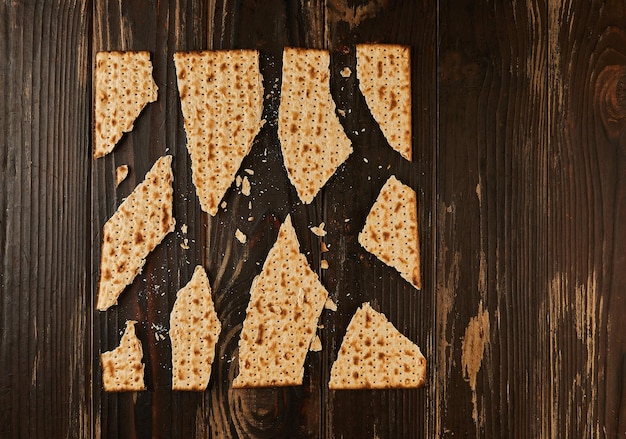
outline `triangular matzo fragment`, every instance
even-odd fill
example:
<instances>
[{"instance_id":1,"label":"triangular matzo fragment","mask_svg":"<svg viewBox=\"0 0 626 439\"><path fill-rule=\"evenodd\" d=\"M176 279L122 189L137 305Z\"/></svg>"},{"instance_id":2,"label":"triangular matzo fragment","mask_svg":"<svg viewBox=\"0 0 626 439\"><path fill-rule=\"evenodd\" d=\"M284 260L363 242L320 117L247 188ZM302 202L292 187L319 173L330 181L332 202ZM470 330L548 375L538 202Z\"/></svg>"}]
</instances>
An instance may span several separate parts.
<instances>
[{"instance_id":1,"label":"triangular matzo fragment","mask_svg":"<svg viewBox=\"0 0 626 439\"><path fill-rule=\"evenodd\" d=\"M249 153L254 139L263 124L262 118L263 104L263 86L258 61L258 52L251 50L229 50L223 51L180 52L174 54L178 86L187 140L187 147L192 161L192 177L202 210L212 215L216 215L220 201L231 183L245 156Z\"/></svg>"},{"instance_id":2,"label":"triangular matzo fragment","mask_svg":"<svg viewBox=\"0 0 626 439\"><path fill-rule=\"evenodd\" d=\"M221 328L211 295L211 290L205 270L201 266L197 266L190 282L178 291L176 300L170 316L170 328L169 332L172 346L172 390L202 391L206 389L211 375L211 368L215 355L215 348Z\"/></svg>"},{"instance_id":3,"label":"triangular matzo fragment","mask_svg":"<svg viewBox=\"0 0 626 439\"><path fill-rule=\"evenodd\" d=\"M425 382L426 366L426 360L418 347L396 329L383 314L372 309L369 303L365 303L357 311L349 324L340 348L337 359L332 366L329 384L329 389L370 389L393 388L414 388L422 386Z\"/></svg>"},{"instance_id":4,"label":"triangular matzo fragment","mask_svg":"<svg viewBox=\"0 0 626 439\"><path fill-rule=\"evenodd\" d=\"M163 239L166 235L174 230L175 222L172 212L173 188L172 190L173 176L171 166L172 156L163 156L153 166L144 179L122 203L114 214L104 225L100 267L100 277L97 301L97 309L103 311L116 304L119 296L141 271L147 256Z\"/></svg>"},{"instance_id":5,"label":"triangular matzo fragment","mask_svg":"<svg viewBox=\"0 0 626 439\"><path fill-rule=\"evenodd\" d=\"M285 48L283 56L282 81L278 131L284 162L290 180L296 189L299 197L305 203L310 203L318 192L352 152L352 146L341 125L335 112L336 107L330 92L329 69L330 57L328 51L307 49Z\"/></svg>"},{"instance_id":6,"label":"triangular matzo fragment","mask_svg":"<svg viewBox=\"0 0 626 439\"><path fill-rule=\"evenodd\" d=\"M410 66L410 52L408 46L376 44L356 45L357 63L357 76L360 89L374 118L379 125L390 146L400 153L407 160L412 161L411 83Z\"/></svg>"},{"instance_id":7,"label":"triangular matzo fragment","mask_svg":"<svg viewBox=\"0 0 626 439\"><path fill-rule=\"evenodd\" d=\"M149 52L144 51L136 52L127 52L114 51L110 52L97 52L96 57L95 80L95 121L94 158L101 157L111 152L124 133L131 131L135 120L147 104L156 100L158 88L152 77L152 66Z\"/></svg>"},{"instance_id":8,"label":"triangular matzo fragment","mask_svg":"<svg viewBox=\"0 0 626 439\"><path fill-rule=\"evenodd\" d=\"M141 361L143 356L143 352L141 344L135 333L135 327L136 321L127 321L125 331L118 347L111 351L105 352L101 354L101 361L103 372L103 384L104 390L108 392L137 391L145 390L144 377L144 365Z\"/></svg>"},{"instance_id":9,"label":"triangular matzo fragment","mask_svg":"<svg viewBox=\"0 0 626 439\"><path fill-rule=\"evenodd\" d=\"M250 299L239 343L239 374L232 383L235 388L250 387L301 385L303 377L305 357L316 334L318 320L324 306L328 293L319 280L317 274L311 270L304 255L300 253L298 240L289 215L279 230L278 238L268 255L261 273L252 283Z\"/></svg>"},{"instance_id":10,"label":"triangular matzo fragment","mask_svg":"<svg viewBox=\"0 0 626 439\"><path fill-rule=\"evenodd\" d=\"M419 242L417 216L417 199L415 191L402 183L391 175L381 190L366 219L365 225L358 237L359 243L368 251L373 254L386 264L396 269L402 277L420 290L421 288Z\"/></svg>"}]
</instances>

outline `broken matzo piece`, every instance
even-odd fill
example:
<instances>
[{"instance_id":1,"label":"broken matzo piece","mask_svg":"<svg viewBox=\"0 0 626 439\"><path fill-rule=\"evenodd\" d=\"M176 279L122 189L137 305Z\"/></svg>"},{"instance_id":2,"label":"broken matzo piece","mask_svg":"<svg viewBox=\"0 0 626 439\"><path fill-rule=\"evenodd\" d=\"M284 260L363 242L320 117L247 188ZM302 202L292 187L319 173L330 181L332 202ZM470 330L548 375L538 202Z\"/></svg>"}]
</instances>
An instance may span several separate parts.
<instances>
[{"instance_id":1,"label":"broken matzo piece","mask_svg":"<svg viewBox=\"0 0 626 439\"><path fill-rule=\"evenodd\" d=\"M311 344L315 337L318 320L329 294L309 266L305 256L299 251L299 243L289 215L279 230L278 237L268 255L261 272L252 283L249 302L239 343L239 374L232 383L234 388L274 386L302 385L305 358Z\"/></svg>"},{"instance_id":2,"label":"broken matzo piece","mask_svg":"<svg viewBox=\"0 0 626 439\"><path fill-rule=\"evenodd\" d=\"M329 389L370 389L393 388L413 388L420 387L425 383L426 365L426 360L418 347L396 329L383 314L372 309L369 303L364 303L357 311L349 324L338 354L337 359L332 366L329 384Z\"/></svg>"},{"instance_id":3,"label":"broken matzo piece","mask_svg":"<svg viewBox=\"0 0 626 439\"><path fill-rule=\"evenodd\" d=\"M187 140L187 147L192 163L192 177L202 210L213 216L217 213L219 204L239 168L244 157L249 153L254 139L262 126L263 94L262 76L259 69L258 52L251 50L227 50L221 51L179 52L174 54L178 86Z\"/></svg>"},{"instance_id":4,"label":"broken matzo piece","mask_svg":"<svg viewBox=\"0 0 626 439\"><path fill-rule=\"evenodd\" d=\"M410 72L410 52L408 46L376 44L363 44L356 46L357 64L357 75L359 86L373 117L379 125L390 146L400 153L407 160L412 161L411 79Z\"/></svg>"},{"instance_id":5,"label":"broken matzo piece","mask_svg":"<svg viewBox=\"0 0 626 439\"><path fill-rule=\"evenodd\" d=\"M99 158L111 152L124 133L132 130L134 121L148 103L156 101L158 88L152 76L152 66L149 52L145 51L135 52L127 52L114 51L110 52L97 52L96 57L95 80L95 123L94 158Z\"/></svg>"},{"instance_id":6,"label":"broken matzo piece","mask_svg":"<svg viewBox=\"0 0 626 439\"><path fill-rule=\"evenodd\" d=\"M135 327L136 321L127 321L125 331L118 347L111 351L105 352L101 354L101 362L103 370L103 386L105 391L110 392L135 391L145 390L144 377L144 365L141 361L143 356L143 352L141 344L135 333Z\"/></svg>"},{"instance_id":7,"label":"broken matzo piece","mask_svg":"<svg viewBox=\"0 0 626 439\"><path fill-rule=\"evenodd\" d=\"M123 181L125 180L128 175L129 169L130 168L126 165L121 165L116 168L116 188Z\"/></svg>"},{"instance_id":8,"label":"broken matzo piece","mask_svg":"<svg viewBox=\"0 0 626 439\"><path fill-rule=\"evenodd\" d=\"M179 290L170 317L170 328L169 332L172 346L172 390L202 391L206 389L211 375L211 368L215 355L215 348L221 328L214 306L211 294L211 288L205 270L198 264L189 283Z\"/></svg>"},{"instance_id":9,"label":"broken matzo piece","mask_svg":"<svg viewBox=\"0 0 626 439\"><path fill-rule=\"evenodd\" d=\"M329 71L329 63L330 57L328 51L308 49L286 48L283 55L283 62L278 134L280 139L284 163L290 180L296 189L299 197L305 203L310 203L318 192L352 152L351 142L346 135L335 113L336 108L330 92Z\"/></svg>"},{"instance_id":10,"label":"broken matzo piece","mask_svg":"<svg viewBox=\"0 0 626 439\"><path fill-rule=\"evenodd\" d=\"M421 288L419 242L417 216L417 200L415 191L402 183L391 175L381 190L367 217L363 230L359 233L358 240L363 247L382 261L397 270L403 278L419 289Z\"/></svg>"},{"instance_id":11,"label":"broken matzo piece","mask_svg":"<svg viewBox=\"0 0 626 439\"><path fill-rule=\"evenodd\" d=\"M171 166L172 156L163 156L153 166L144 179L122 203L114 214L104 225L100 267L100 276L97 301L97 309L103 311L116 304L119 296L141 271L147 256L163 239L166 235L174 230L175 220L172 215L173 191L172 187L173 177Z\"/></svg>"}]
</instances>

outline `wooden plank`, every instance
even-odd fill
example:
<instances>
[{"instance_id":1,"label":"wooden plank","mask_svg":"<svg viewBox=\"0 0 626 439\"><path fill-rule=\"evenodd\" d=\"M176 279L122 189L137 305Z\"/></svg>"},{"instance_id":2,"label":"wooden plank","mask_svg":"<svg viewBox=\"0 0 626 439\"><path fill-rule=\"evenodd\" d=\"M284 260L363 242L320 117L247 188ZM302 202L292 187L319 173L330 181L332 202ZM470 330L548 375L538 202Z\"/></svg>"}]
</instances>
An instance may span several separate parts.
<instances>
[{"instance_id":1,"label":"wooden plank","mask_svg":"<svg viewBox=\"0 0 626 439\"><path fill-rule=\"evenodd\" d=\"M626 311L626 265L623 248L626 232L623 219L626 212L626 190L624 152L624 87L626 75L626 31L625 26L626 10L622 1L584 2L552 1L549 7L549 87L551 91L549 98L550 132L548 187L548 300L541 306L547 318L545 325L550 334L550 354L543 359L545 380L551 383L542 394L543 411L552 413L544 419L544 433L564 437L618 437L624 434L626 408L624 394L624 356L626 349L624 318Z\"/></svg>"},{"instance_id":2,"label":"wooden plank","mask_svg":"<svg viewBox=\"0 0 626 439\"><path fill-rule=\"evenodd\" d=\"M429 375L427 388L404 390L325 391L325 410L322 414L324 437L428 437L432 429L433 409L431 396L435 389L432 385L436 367L433 356L434 267L432 218L434 195L434 171L436 120L436 5L432 2L402 2L394 4L372 2L356 7L344 1L330 1L327 12L329 45L333 51L331 73L332 88L338 108L347 112L341 120L355 150L333 181L324 190L324 219L329 233L326 239L332 246L326 256L330 268L324 271L323 278L338 307L337 312L324 318L324 382L328 381L330 370L352 315L363 302L368 301L385 314L400 331L419 345L427 358ZM358 87L354 44L367 42L390 43L408 45L411 49L413 120L413 163L407 162L389 146L372 116ZM361 247L357 240L368 212L387 178L393 174L417 191L423 286L419 292L400 277L397 272L380 261ZM351 77L343 78L339 73L346 65L352 71Z\"/></svg>"},{"instance_id":3,"label":"wooden plank","mask_svg":"<svg viewBox=\"0 0 626 439\"><path fill-rule=\"evenodd\" d=\"M159 89L157 102L147 106L134 124L134 130L124 136L112 154L92 162L92 248L93 296L97 285L102 226L160 156L170 153L173 157L174 183L174 215L177 221L176 229L149 257L142 273L120 298L119 304L105 312L94 310L93 389L94 412L93 437L185 437L205 436L209 426L204 422L198 422L195 416L205 404L204 394L171 393L171 358L169 338L158 340L156 335L167 336L169 314L179 288L188 282L196 264L202 264L204 256L203 241L206 227L192 183L172 56L176 50L197 50L206 46L206 25L208 10L205 2L196 1L162 2L115 2L102 0L93 2L93 53L102 50L147 50L151 52L154 78ZM99 353L117 347L126 319L138 320L137 332L143 346L149 392L110 394L102 392ZM115 168L122 164L130 165L129 177L117 189L114 182ZM183 249L184 239L189 239L189 249ZM186 235L182 231L182 225L189 226Z\"/></svg>"},{"instance_id":4,"label":"wooden plank","mask_svg":"<svg viewBox=\"0 0 626 439\"><path fill-rule=\"evenodd\" d=\"M3 97L0 112L0 326L0 437L59 437L71 434L80 438L88 435L90 408L88 399L89 359L86 355L88 344L87 255L88 226L84 219L88 216L88 138L90 102L89 97L89 2L65 1L52 2L24 1L0 4L0 49L3 55L0 64L0 85Z\"/></svg>"},{"instance_id":5,"label":"wooden plank","mask_svg":"<svg viewBox=\"0 0 626 439\"><path fill-rule=\"evenodd\" d=\"M547 158L546 117L547 93L546 86L547 14L543 2L527 1L514 3L461 1L442 1L439 12L439 104L436 223L436 289L435 382L436 424L433 433L441 437L498 437L507 432L517 437L543 437L539 420L549 416L532 402L545 386L537 358L548 346L548 331L542 325L541 303L545 303L546 199L545 191Z\"/></svg>"}]
</instances>

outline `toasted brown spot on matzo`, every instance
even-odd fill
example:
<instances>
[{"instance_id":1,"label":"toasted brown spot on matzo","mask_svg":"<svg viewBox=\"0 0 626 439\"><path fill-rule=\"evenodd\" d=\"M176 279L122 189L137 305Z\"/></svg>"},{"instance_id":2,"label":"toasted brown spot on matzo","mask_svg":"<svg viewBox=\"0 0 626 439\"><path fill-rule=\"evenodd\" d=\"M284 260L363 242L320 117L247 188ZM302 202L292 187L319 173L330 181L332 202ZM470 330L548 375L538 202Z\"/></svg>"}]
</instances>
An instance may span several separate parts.
<instances>
[{"instance_id":1,"label":"toasted brown spot on matzo","mask_svg":"<svg viewBox=\"0 0 626 439\"><path fill-rule=\"evenodd\" d=\"M244 158L251 149L254 138L262 126L263 88L258 62L258 52L251 50L229 50L225 51L178 52L174 56L188 148L192 163L192 177L202 209L212 215L216 214L220 202L231 183Z\"/></svg>"},{"instance_id":2,"label":"toasted brown spot on matzo","mask_svg":"<svg viewBox=\"0 0 626 439\"><path fill-rule=\"evenodd\" d=\"M285 386L302 384L305 358L312 340L317 324L328 294L316 275L310 268L304 255L300 254L299 245L295 231L288 216L280 229L278 237L267 257L261 273L252 283L250 300L239 343L239 374L233 382L233 387L239 388L244 387Z\"/></svg>"},{"instance_id":3,"label":"toasted brown spot on matzo","mask_svg":"<svg viewBox=\"0 0 626 439\"><path fill-rule=\"evenodd\" d=\"M175 221L172 215L172 181L171 156L163 156L155 163L144 179L124 201L115 213L104 225L100 267L101 276L98 288L97 308L103 311L116 304L119 296L127 285L131 284L144 265L146 257L163 239L167 234L174 230ZM156 199L146 195L153 190L157 193Z\"/></svg>"},{"instance_id":4,"label":"toasted brown spot on matzo","mask_svg":"<svg viewBox=\"0 0 626 439\"><path fill-rule=\"evenodd\" d=\"M154 102L157 98L157 87L152 77L152 66L149 52L124 52L115 51L111 52L97 52L96 57L95 80L95 117L94 158L101 157L111 152L124 133L132 130L134 122L144 107L150 102Z\"/></svg>"},{"instance_id":5,"label":"toasted brown spot on matzo","mask_svg":"<svg viewBox=\"0 0 626 439\"><path fill-rule=\"evenodd\" d=\"M396 45L368 44L356 46L357 60L357 75L360 90L364 96L372 115L379 125L389 144L405 158L411 162L412 158L411 82L410 73L410 52L408 47Z\"/></svg>"},{"instance_id":6,"label":"toasted brown spot on matzo","mask_svg":"<svg viewBox=\"0 0 626 439\"><path fill-rule=\"evenodd\" d=\"M411 388L420 387L425 383L426 367L426 360L418 347L396 329L383 314L372 309L369 303L364 303L357 311L349 324L340 348L337 359L332 366L329 384L330 389L398 388ZM381 342L374 344L370 343L375 337Z\"/></svg>"},{"instance_id":7,"label":"toasted brown spot on matzo","mask_svg":"<svg viewBox=\"0 0 626 439\"><path fill-rule=\"evenodd\" d=\"M310 203L318 192L352 152L352 147L335 113L335 104L331 96L328 72L330 59L328 51L285 48L283 56L282 81L278 131L285 165L290 180L296 189L299 197L305 203Z\"/></svg>"}]
</instances>

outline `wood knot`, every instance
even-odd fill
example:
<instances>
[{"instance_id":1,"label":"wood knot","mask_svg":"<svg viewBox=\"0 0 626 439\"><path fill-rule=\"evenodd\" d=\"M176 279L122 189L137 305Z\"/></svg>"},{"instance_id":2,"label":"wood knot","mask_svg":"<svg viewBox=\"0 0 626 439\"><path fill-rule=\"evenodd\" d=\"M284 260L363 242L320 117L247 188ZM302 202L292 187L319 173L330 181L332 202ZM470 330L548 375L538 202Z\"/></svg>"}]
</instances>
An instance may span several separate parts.
<instances>
[{"instance_id":1,"label":"wood knot","mask_svg":"<svg viewBox=\"0 0 626 439\"><path fill-rule=\"evenodd\" d=\"M611 65L604 68L598 77L595 89L595 104L599 112L608 137L612 139L619 137L621 131L626 123L626 66Z\"/></svg>"}]
</instances>

